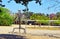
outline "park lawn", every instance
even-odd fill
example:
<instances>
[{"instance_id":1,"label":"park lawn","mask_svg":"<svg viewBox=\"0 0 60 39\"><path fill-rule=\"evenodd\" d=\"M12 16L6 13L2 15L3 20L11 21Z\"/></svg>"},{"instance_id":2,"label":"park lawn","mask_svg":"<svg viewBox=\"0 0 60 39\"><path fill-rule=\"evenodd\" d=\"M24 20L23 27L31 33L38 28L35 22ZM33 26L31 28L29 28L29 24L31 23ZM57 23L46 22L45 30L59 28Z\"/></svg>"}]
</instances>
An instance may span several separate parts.
<instances>
[{"instance_id":1,"label":"park lawn","mask_svg":"<svg viewBox=\"0 0 60 39\"><path fill-rule=\"evenodd\" d=\"M60 28L56 27L26 27L29 29L34 29L45 30L60 30Z\"/></svg>"}]
</instances>

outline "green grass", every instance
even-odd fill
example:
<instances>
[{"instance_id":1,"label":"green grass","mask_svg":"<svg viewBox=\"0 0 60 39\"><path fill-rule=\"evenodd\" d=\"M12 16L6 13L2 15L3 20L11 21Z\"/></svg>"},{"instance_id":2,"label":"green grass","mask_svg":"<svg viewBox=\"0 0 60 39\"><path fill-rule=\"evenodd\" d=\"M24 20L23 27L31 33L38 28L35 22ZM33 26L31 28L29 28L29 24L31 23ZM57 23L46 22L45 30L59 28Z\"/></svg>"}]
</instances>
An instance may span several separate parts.
<instances>
[{"instance_id":1,"label":"green grass","mask_svg":"<svg viewBox=\"0 0 60 39\"><path fill-rule=\"evenodd\" d=\"M60 30L60 28L56 27L26 27L29 29L34 29L45 30Z\"/></svg>"}]
</instances>

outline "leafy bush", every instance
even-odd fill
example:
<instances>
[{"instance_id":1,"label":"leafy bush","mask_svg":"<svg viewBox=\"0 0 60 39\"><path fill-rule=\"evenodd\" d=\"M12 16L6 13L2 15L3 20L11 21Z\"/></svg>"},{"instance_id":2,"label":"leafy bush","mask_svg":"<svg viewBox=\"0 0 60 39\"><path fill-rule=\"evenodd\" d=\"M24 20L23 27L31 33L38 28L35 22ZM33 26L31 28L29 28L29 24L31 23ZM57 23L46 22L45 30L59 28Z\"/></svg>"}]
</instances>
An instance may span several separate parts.
<instances>
[{"instance_id":1,"label":"leafy bush","mask_svg":"<svg viewBox=\"0 0 60 39\"><path fill-rule=\"evenodd\" d=\"M0 7L1 12L0 13L0 25L3 26L7 26L12 24L13 20L12 16L10 14L9 10L5 8Z\"/></svg>"},{"instance_id":2,"label":"leafy bush","mask_svg":"<svg viewBox=\"0 0 60 39\"><path fill-rule=\"evenodd\" d=\"M41 21L36 21L36 22L41 24L42 25L48 25L49 24L49 20L39 20Z\"/></svg>"},{"instance_id":3,"label":"leafy bush","mask_svg":"<svg viewBox=\"0 0 60 39\"><path fill-rule=\"evenodd\" d=\"M52 22L52 25L56 26L60 26L60 20Z\"/></svg>"},{"instance_id":4,"label":"leafy bush","mask_svg":"<svg viewBox=\"0 0 60 39\"><path fill-rule=\"evenodd\" d=\"M40 22L43 24L41 25L48 25L49 23L49 21L48 20L44 20Z\"/></svg>"}]
</instances>

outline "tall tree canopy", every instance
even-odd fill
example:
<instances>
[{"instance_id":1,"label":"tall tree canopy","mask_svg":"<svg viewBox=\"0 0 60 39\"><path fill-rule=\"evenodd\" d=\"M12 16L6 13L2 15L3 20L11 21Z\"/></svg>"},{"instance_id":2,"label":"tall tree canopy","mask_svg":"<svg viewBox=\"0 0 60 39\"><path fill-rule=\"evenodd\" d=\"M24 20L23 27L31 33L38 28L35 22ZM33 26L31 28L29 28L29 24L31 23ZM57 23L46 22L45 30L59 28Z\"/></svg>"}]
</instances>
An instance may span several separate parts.
<instances>
[{"instance_id":1,"label":"tall tree canopy","mask_svg":"<svg viewBox=\"0 0 60 39\"><path fill-rule=\"evenodd\" d=\"M29 2L34 1L37 3L39 3L41 6L41 1L43 0L13 0L14 1L18 4L19 3L25 6L27 6ZM48 7L48 9L52 8L53 7L57 8L60 7L60 6L59 3L60 5L60 0L44 0L50 2L52 1L56 3L54 4L53 5ZM2 4L2 0L0 0L0 6L5 6ZM13 1L11 0L9 0L8 3L11 1ZM55 7L56 5L57 7ZM59 6L58 6L58 5L59 5Z\"/></svg>"},{"instance_id":2,"label":"tall tree canopy","mask_svg":"<svg viewBox=\"0 0 60 39\"><path fill-rule=\"evenodd\" d=\"M13 0L17 3L19 3L25 6L27 6L29 2L34 1L36 1L37 4L38 2L41 6L41 0ZM13 1L11 0L7 2Z\"/></svg>"},{"instance_id":3,"label":"tall tree canopy","mask_svg":"<svg viewBox=\"0 0 60 39\"><path fill-rule=\"evenodd\" d=\"M4 7L6 6L2 4L2 0L0 0L0 6Z\"/></svg>"},{"instance_id":4,"label":"tall tree canopy","mask_svg":"<svg viewBox=\"0 0 60 39\"><path fill-rule=\"evenodd\" d=\"M25 6L27 8L23 10L26 11L30 10L28 8L28 6L29 2L34 1L36 2L34 3L39 3L41 6L41 0L14 0L17 4L21 4ZM13 0L9 0L8 3L11 1Z\"/></svg>"}]
</instances>

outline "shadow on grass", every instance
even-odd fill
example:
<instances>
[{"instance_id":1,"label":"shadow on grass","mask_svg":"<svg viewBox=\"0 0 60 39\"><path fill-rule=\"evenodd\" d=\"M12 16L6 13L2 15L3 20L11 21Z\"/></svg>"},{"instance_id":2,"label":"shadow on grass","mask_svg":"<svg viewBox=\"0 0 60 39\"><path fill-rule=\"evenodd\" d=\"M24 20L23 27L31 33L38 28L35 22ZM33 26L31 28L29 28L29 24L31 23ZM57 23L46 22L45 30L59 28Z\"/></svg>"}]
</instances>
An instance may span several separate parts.
<instances>
[{"instance_id":1,"label":"shadow on grass","mask_svg":"<svg viewBox=\"0 0 60 39\"><path fill-rule=\"evenodd\" d=\"M0 34L0 39L26 39L26 37L24 36L19 35L7 34Z\"/></svg>"}]
</instances>

